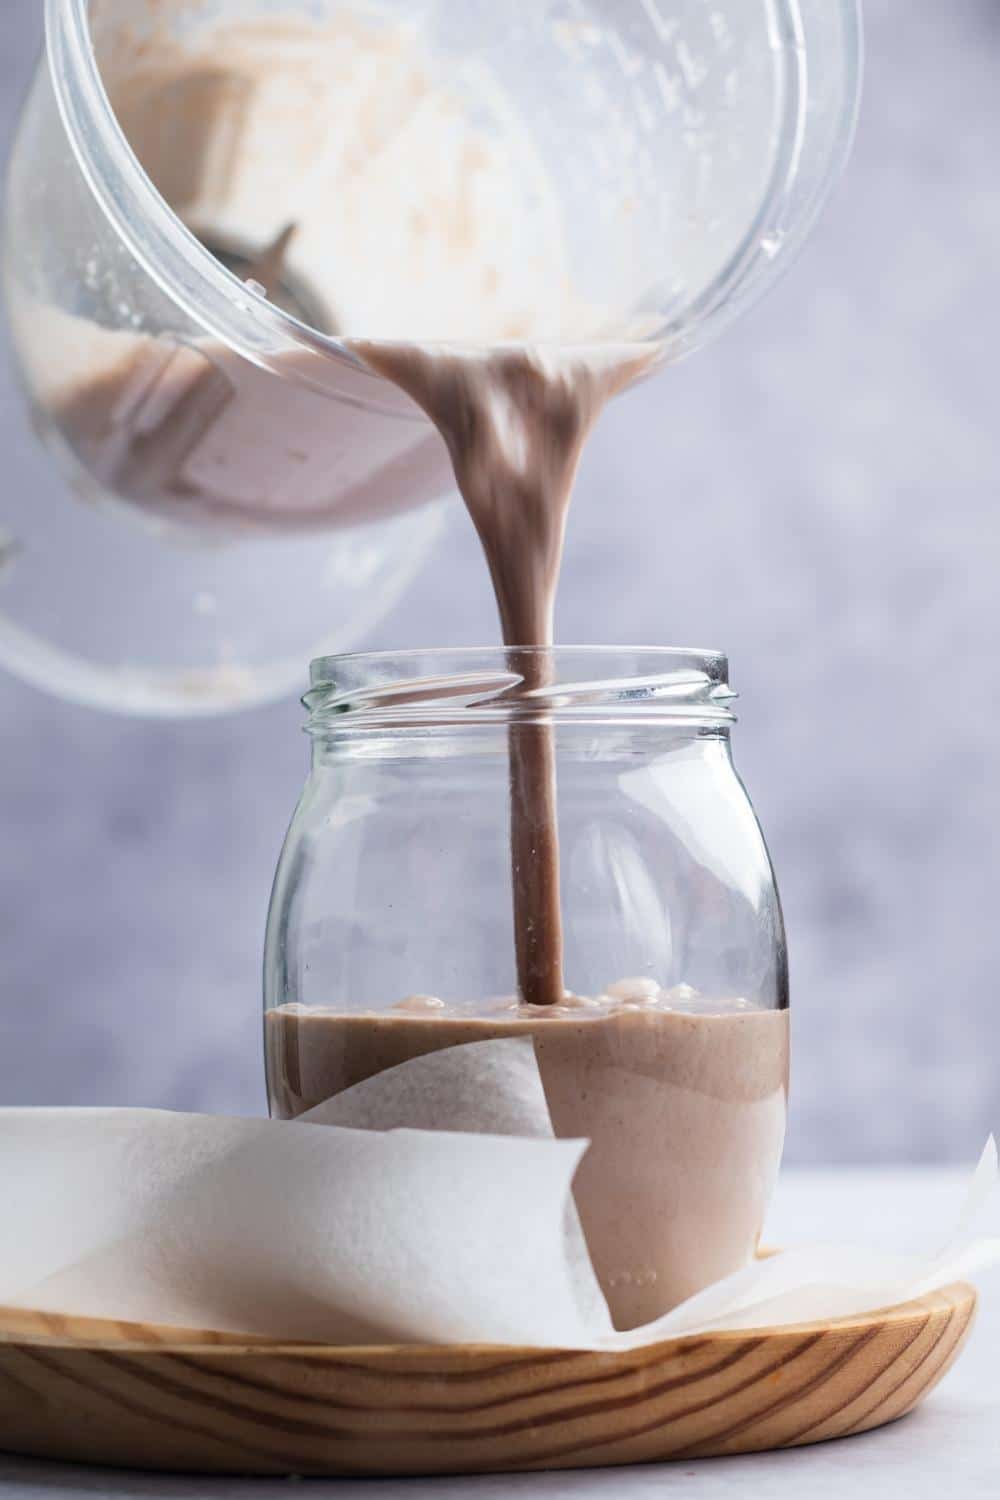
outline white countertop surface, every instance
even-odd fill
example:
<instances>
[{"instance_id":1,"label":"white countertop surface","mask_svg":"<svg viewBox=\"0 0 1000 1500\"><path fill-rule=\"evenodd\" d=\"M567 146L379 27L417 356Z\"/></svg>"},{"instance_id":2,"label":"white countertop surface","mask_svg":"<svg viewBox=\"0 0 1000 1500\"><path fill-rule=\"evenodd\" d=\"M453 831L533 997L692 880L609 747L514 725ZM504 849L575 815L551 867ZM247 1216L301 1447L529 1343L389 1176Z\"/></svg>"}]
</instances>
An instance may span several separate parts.
<instances>
[{"instance_id":1,"label":"white countertop surface","mask_svg":"<svg viewBox=\"0 0 1000 1500\"><path fill-rule=\"evenodd\" d=\"M888 1429L839 1442L777 1454L641 1468L473 1479L398 1481L273 1481L221 1480L76 1469L0 1455L0 1500L58 1500L79 1496L127 1497L137 1500L265 1500L296 1493L336 1495L336 1500L378 1500L387 1495L405 1500L446 1500L467 1496L479 1500L570 1500L657 1500L673 1490L705 1500L752 1495L755 1500L843 1500L851 1495L934 1500L1000 1500L1000 1270L983 1276L980 1316L969 1345L955 1368L920 1410ZM768 1232L769 1243L788 1244L822 1237L904 1248L931 1246L954 1220L968 1172L910 1169L788 1172L783 1179ZM994 1203L987 1230L1000 1235L1000 1204Z\"/></svg>"}]
</instances>

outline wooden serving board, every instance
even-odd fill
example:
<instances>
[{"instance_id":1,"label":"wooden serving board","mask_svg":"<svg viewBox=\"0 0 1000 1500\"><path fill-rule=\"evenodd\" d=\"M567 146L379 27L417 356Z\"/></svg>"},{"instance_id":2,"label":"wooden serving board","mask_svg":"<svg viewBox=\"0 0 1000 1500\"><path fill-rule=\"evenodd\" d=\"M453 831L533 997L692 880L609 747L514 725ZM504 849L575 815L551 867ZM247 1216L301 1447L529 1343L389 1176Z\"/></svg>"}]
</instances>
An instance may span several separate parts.
<instances>
[{"instance_id":1,"label":"wooden serving board","mask_svg":"<svg viewBox=\"0 0 1000 1500\"><path fill-rule=\"evenodd\" d=\"M976 1293L959 1283L907 1305L837 1322L690 1337L621 1355L475 1346L329 1348L0 1310L0 1449L60 1460L147 1469L262 1475L419 1475L601 1466L735 1454L812 1443L869 1430L906 1414L937 1384L961 1350L974 1317Z\"/></svg>"}]
</instances>

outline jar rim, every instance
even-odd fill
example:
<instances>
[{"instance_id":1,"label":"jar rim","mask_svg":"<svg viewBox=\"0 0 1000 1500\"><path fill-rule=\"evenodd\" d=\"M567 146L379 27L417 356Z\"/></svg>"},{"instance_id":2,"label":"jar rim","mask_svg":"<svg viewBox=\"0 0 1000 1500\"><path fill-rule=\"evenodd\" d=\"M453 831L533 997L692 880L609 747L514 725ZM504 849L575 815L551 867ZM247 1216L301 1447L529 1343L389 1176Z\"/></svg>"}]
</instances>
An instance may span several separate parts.
<instances>
[{"instance_id":1,"label":"jar rim","mask_svg":"<svg viewBox=\"0 0 1000 1500\"><path fill-rule=\"evenodd\" d=\"M370 652L320 658L311 665L312 688L303 701L310 714L309 732L410 729L505 722L658 722L717 727L735 722L731 706L736 696L728 683L728 658L721 651L699 648L644 646L559 646L551 647L469 647ZM525 688L527 662L542 663L545 671L531 673L533 686Z\"/></svg>"}]
</instances>

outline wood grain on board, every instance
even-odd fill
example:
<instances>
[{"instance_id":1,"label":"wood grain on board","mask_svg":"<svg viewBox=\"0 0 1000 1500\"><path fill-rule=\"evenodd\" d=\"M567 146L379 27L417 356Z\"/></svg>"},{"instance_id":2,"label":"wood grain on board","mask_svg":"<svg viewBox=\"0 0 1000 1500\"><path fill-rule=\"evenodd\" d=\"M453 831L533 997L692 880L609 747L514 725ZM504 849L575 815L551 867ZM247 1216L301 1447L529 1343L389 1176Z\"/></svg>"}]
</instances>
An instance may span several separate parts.
<instances>
[{"instance_id":1,"label":"wood grain on board","mask_svg":"<svg viewBox=\"0 0 1000 1500\"><path fill-rule=\"evenodd\" d=\"M394 1346L350 1349L303 1345L0 1310L0 1449L42 1457L150 1469L248 1474L355 1475L443 1474L611 1465L758 1451L834 1438L880 1426L905 1414L936 1385L956 1357L970 1329L976 1305L974 1289L958 1284L896 1309L828 1324L691 1337L624 1354L564 1352L523 1348Z\"/></svg>"}]
</instances>

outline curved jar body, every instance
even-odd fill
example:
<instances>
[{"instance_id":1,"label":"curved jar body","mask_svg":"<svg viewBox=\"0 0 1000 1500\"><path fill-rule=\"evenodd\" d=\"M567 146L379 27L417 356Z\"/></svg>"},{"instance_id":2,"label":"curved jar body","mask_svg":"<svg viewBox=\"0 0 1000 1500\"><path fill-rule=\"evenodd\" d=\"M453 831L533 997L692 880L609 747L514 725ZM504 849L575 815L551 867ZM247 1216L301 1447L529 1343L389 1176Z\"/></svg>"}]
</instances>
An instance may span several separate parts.
<instances>
[{"instance_id":1,"label":"curved jar body","mask_svg":"<svg viewBox=\"0 0 1000 1500\"><path fill-rule=\"evenodd\" d=\"M782 1153L788 1076L787 973L782 915L764 839L731 757L726 659L698 652L560 650L551 653L551 687L520 700L502 651L414 654L317 663L312 696L313 768L281 857L269 920L265 968L266 1052L272 1113L293 1119L379 1073L442 1049L511 1036L531 1036L548 1110L542 1129L591 1142L573 1189L588 1247L617 1326L644 1324L753 1256ZM509 786L511 744L541 727L555 739L566 997L557 1007L524 1006L518 999L512 921Z\"/></svg>"}]
</instances>

